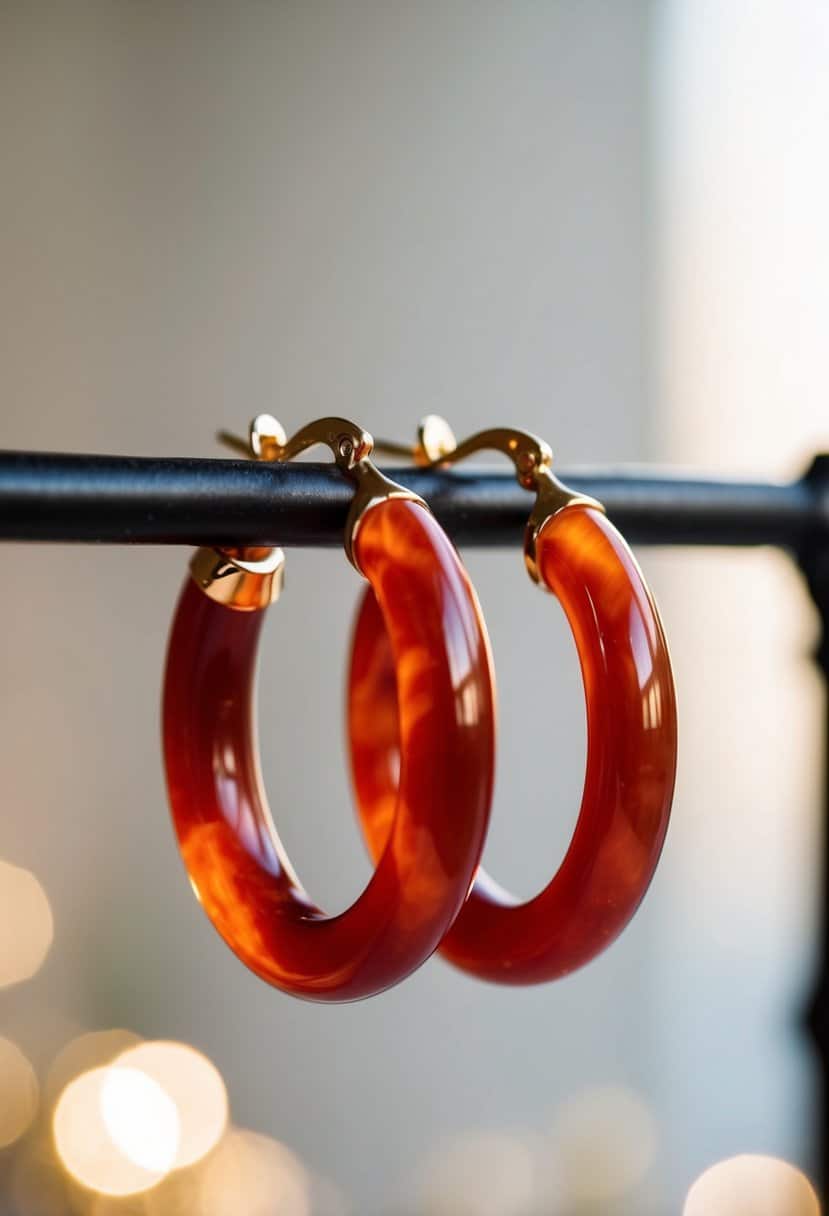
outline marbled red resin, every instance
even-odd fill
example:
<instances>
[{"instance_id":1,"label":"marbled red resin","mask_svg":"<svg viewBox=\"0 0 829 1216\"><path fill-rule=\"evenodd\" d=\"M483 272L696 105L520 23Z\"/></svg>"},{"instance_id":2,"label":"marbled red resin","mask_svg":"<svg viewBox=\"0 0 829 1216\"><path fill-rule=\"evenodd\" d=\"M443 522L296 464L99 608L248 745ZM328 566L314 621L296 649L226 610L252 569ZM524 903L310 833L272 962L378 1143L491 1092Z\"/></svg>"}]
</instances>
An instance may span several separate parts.
<instances>
[{"instance_id":1,"label":"marbled red resin","mask_svg":"<svg viewBox=\"0 0 829 1216\"><path fill-rule=\"evenodd\" d=\"M440 949L456 965L484 979L510 984L538 983L560 977L586 963L611 943L629 921L646 891L659 858L669 820L676 766L676 704L670 661L658 613L634 558L613 525L597 510L572 505L546 522L536 544L541 580L563 606L577 644L585 688L588 742L585 785L577 826L564 859L548 886L536 897L520 904L481 870L464 907ZM364 596L355 629L350 686L349 715L353 778L362 825L373 856L379 856L387 839L395 797L399 747L394 667L381 613L370 588ZM525 763L536 768L538 795L555 807L554 739L548 756L527 756Z\"/></svg>"},{"instance_id":2,"label":"marbled red resin","mask_svg":"<svg viewBox=\"0 0 829 1216\"><path fill-rule=\"evenodd\" d=\"M328 917L314 905L297 880L273 826L260 775L254 713L254 679L259 635L265 612L235 612L208 599L190 579L184 587L170 636L164 694L163 731L169 795L181 852L196 894L215 927L244 963L265 980L290 993L318 1001L349 1001L372 995L402 980L431 955L453 922L467 895L482 850L492 793L494 741L493 687L488 645L475 594L453 548L431 515L412 501L388 500L368 510L355 538L355 555L373 590L372 604L379 605L390 668L388 693L374 706L351 697L353 719L373 719L377 731L394 722L394 789L376 810L386 827L375 873L361 896L341 915ZM365 687L364 658L357 654L353 665L357 684ZM317 752L314 739L303 748L304 763Z\"/></svg>"}]
</instances>

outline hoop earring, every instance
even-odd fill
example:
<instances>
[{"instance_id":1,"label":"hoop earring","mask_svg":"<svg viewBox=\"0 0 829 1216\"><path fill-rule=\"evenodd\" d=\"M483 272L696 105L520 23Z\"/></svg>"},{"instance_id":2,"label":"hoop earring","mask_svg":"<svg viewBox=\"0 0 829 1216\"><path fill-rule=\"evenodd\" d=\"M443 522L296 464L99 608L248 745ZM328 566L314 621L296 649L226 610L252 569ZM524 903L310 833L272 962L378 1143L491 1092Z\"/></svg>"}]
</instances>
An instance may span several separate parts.
<instances>
[{"instance_id":1,"label":"hoop earring","mask_svg":"<svg viewBox=\"0 0 829 1216\"><path fill-rule=\"evenodd\" d=\"M180 850L196 894L215 927L240 959L260 977L288 993L317 1001L350 1001L378 993L409 975L434 952L462 905L478 864L487 825L493 782L494 706L488 641L475 593L450 541L420 498L385 478L370 461L372 437L346 420L330 418L313 423L288 440L275 419L261 415L251 426L251 451L261 459L287 461L317 443L330 447L336 464L356 486L345 532L345 553L372 588L372 600L388 639L394 691L382 703L392 705L401 770L388 804L390 826L371 881L356 902L340 916L327 917L304 892L274 829L262 784L255 728L254 683L258 641L266 607L280 591L283 560L281 550L197 551L172 626L164 685L163 730L168 791Z\"/></svg>"},{"instance_id":2,"label":"hoop earring","mask_svg":"<svg viewBox=\"0 0 829 1216\"><path fill-rule=\"evenodd\" d=\"M567 490L551 473L552 450L532 435L507 429L485 431L458 445L444 421L431 417L422 424L415 462L433 467L456 462L487 448L504 453L513 461L519 483L536 496L525 534L525 559L530 576L560 600L576 642L585 689L587 717L587 758L584 791L576 829L562 864L544 891L522 904L480 870L467 901L441 947L441 953L459 967L483 979L508 984L530 984L556 979L587 963L613 941L634 914L653 876L668 826L676 768L676 705L670 659L657 609L633 555L598 503ZM361 824L373 856L382 849L389 826L384 810L393 798L397 740L387 721L393 716L394 680L388 640L377 604L369 588L360 607L354 632L348 709L352 772Z\"/></svg>"}]
</instances>

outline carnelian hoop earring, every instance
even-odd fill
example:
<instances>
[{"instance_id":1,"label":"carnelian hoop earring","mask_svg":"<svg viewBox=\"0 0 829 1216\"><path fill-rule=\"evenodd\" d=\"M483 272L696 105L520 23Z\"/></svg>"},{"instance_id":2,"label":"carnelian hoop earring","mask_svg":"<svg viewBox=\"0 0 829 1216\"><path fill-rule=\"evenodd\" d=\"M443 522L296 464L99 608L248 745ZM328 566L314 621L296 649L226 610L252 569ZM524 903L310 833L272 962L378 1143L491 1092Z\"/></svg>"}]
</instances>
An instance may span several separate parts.
<instances>
[{"instance_id":1,"label":"carnelian hoop earring","mask_svg":"<svg viewBox=\"0 0 829 1216\"><path fill-rule=\"evenodd\" d=\"M525 559L531 577L559 598L577 645L585 691L587 718L587 755L584 791L575 832L564 859L548 886L536 898L520 903L481 870L466 903L440 949L457 966L481 978L506 984L531 984L559 978L586 963L610 944L627 924L647 890L662 849L673 795L677 747L675 693L669 656L657 609L634 557L597 502L567 490L551 473L552 453L545 443L526 433L506 429L485 431L458 445L444 420L432 417L423 422L416 462L432 466L456 462L486 448L506 453L514 462L519 483L537 496L525 533ZM362 825L372 855L380 855L391 826L400 748L400 725L396 712L394 668L383 618L370 587L363 597L354 632L348 711L353 782ZM552 771L545 765L539 772L540 784L552 785Z\"/></svg>"},{"instance_id":2,"label":"carnelian hoop earring","mask_svg":"<svg viewBox=\"0 0 829 1216\"><path fill-rule=\"evenodd\" d=\"M217 930L242 961L260 977L288 993L318 1001L350 1001L378 993L406 977L432 954L462 906L478 864L487 825L493 783L494 705L488 642L475 593L451 543L421 500L382 476L370 461L372 437L346 420L328 418L309 425L288 441L275 419L263 415L251 425L251 449L259 458L285 461L317 443L330 446L336 464L357 486L345 533L345 552L372 587L372 602L382 622L394 687L381 703L394 709L400 770L389 827L374 874L361 896L341 915L327 917L304 892L274 829L261 780L255 725L254 684L258 640L266 609L281 588L282 551L197 551L172 626L164 687L163 732L169 798L181 853L196 894Z\"/></svg>"}]
</instances>

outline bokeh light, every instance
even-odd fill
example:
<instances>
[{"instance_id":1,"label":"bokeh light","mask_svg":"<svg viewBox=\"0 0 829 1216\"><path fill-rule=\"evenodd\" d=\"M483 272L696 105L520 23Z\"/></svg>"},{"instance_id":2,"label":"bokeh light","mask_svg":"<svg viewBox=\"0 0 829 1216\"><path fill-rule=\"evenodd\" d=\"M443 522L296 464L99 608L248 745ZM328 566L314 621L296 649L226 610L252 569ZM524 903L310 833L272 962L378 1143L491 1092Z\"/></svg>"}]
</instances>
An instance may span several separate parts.
<instances>
[{"instance_id":1,"label":"bokeh light","mask_svg":"<svg viewBox=\"0 0 829 1216\"><path fill-rule=\"evenodd\" d=\"M133 1032L122 1028L86 1032L74 1038L61 1049L55 1057L49 1070L45 1086L46 1099L53 1104L68 1084L82 1073L113 1063L123 1052L143 1042L141 1037Z\"/></svg>"},{"instance_id":2,"label":"bokeh light","mask_svg":"<svg viewBox=\"0 0 829 1216\"><path fill-rule=\"evenodd\" d=\"M191 1169L175 1170L160 1181L158 1185L139 1194L126 1197L95 1195L89 1197L89 1202L84 1209L83 1216L201 1216L201 1210L198 1204L198 1177L200 1166ZM240 1216L244 1216L244 1212L240 1210Z\"/></svg>"},{"instance_id":3,"label":"bokeh light","mask_svg":"<svg viewBox=\"0 0 829 1216\"><path fill-rule=\"evenodd\" d=\"M155 1190L124 1197L111 1196L96 1194L88 1197L88 1202L83 1205L83 1216L148 1216L152 1210L149 1203L149 1195L156 1195Z\"/></svg>"},{"instance_id":4,"label":"bokeh light","mask_svg":"<svg viewBox=\"0 0 829 1216\"><path fill-rule=\"evenodd\" d=\"M155 1160L159 1152L156 1129L150 1125L157 1120L170 1140L168 1159L174 1160L178 1138L178 1119L174 1103L154 1081L140 1073L140 1097L135 1083L110 1080L114 1069L100 1066L82 1074L69 1083L60 1096L53 1117L53 1132L56 1151L69 1174L84 1187L109 1195L129 1195L148 1189L162 1179L165 1169L150 1169L128 1156L122 1145L144 1160ZM139 1098L134 1107L122 1101L128 1093ZM107 1082L113 1087L105 1093Z\"/></svg>"},{"instance_id":5,"label":"bokeh light","mask_svg":"<svg viewBox=\"0 0 829 1216\"><path fill-rule=\"evenodd\" d=\"M35 876L27 870L0 860L0 987L6 987L30 979L40 968L53 941L53 918L50 903L42 886Z\"/></svg>"},{"instance_id":6,"label":"bokeh light","mask_svg":"<svg viewBox=\"0 0 829 1216\"><path fill-rule=\"evenodd\" d=\"M552 1130L552 1149L563 1192L574 1207L590 1204L607 1205L632 1191L643 1182L654 1160L657 1142L656 1122L650 1108L641 1096L632 1090L622 1087L609 1086L585 1089L559 1107Z\"/></svg>"},{"instance_id":7,"label":"bokeh light","mask_svg":"<svg viewBox=\"0 0 829 1216\"><path fill-rule=\"evenodd\" d=\"M180 1122L176 1104L166 1091L154 1080L138 1069L118 1065L106 1070L101 1088L101 1112L104 1123L115 1146L131 1161L151 1173L166 1174L174 1166L180 1138Z\"/></svg>"},{"instance_id":8,"label":"bokeh light","mask_svg":"<svg viewBox=\"0 0 829 1216\"><path fill-rule=\"evenodd\" d=\"M136 1069L154 1080L176 1104L180 1126L180 1136L174 1166L180 1168L195 1163L214 1147L224 1133L228 1116L228 1099L225 1085L217 1069L204 1055L186 1044L168 1041L153 1041L139 1044L122 1053L117 1060L118 1067Z\"/></svg>"},{"instance_id":9,"label":"bokeh light","mask_svg":"<svg viewBox=\"0 0 829 1216\"><path fill-rule=\"evenodd\" d=\"M690 1188L683 1210L683 1216L751 1216L820 1216L820 1203L812 1185L800 1170L781 1159L758 1155L741 1155L723 1161L706 1170Z\"/></svg>"},{"instance_id":10,"label":"bokeh light","mask_svg":"<svg viewBox=\"0 0 829 1216\"><path fill-rule=\"evenodd\" d=\"M9 1146L22 1136L32 1123L38 1107L39 1089L34 1069L27 1058L16 1044L0 1036L0 1149Z\"/></svg>"},{"instance_id":11,"label":"bokeh light","mask_svg":"<svg viewBox=\"0 0 829 1216\"><path fill-rule=\"evenodd\" d=\"M227 1133L213 1155L205 1161L200 1183L198 1213L202 1216L290 1216L311 1216L308 1176L300 1161L287 1147L270 1137L234 1128Z\"/></svg>"},{"instance_id":12,"label":"bokeh light","mask_svg":"<svg viewBox=\"0 0 829 1216\"><path fill-rule=\"evenodd\" d=\"M532 1210L536 1196L536 1169L534 1155L529 1145L517 1137L499 1132L491 1131L467 1135L455 1141L434 1157L421 1183L421 1210L429 1216L523 1216Z\"/></svg>"}]
</instances>

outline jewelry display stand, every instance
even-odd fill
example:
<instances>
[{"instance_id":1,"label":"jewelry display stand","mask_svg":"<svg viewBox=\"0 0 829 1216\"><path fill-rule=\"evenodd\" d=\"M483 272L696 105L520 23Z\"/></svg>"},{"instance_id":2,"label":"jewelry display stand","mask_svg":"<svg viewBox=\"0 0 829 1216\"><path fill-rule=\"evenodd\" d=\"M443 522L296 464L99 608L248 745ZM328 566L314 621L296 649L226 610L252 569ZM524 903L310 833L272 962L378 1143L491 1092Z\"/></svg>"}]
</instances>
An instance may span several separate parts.
<instances>
[{"instance_id":1,"label":"jewelry display stand","mask_svg":"<svg viewBox=\"0 0 829 1216\"><path fill-rule=\"evenodd\" d=\"M0 451L0 541L144 544L340 546L353 491L344 475L330 465L261 463L238 460L143 458ZM825 680L829 680L829 455L818 455L802 478L786 483L693 478L649 471L555 470L570 487L602 501L610 518L634 544L673 546L775 546L788 552L803 574L821 619L822 633L816 659ZM527 494L510 473L446 473L408 467L387 472L426 500L449 535L461 546L519 546L527 517ZM823 1086L815 1156L823 1182L829 1181L829 717L827 713L824 755L824 840L819 965L814 994L803 1017L821 1060Z\"/></svg>"}]
</instances>

